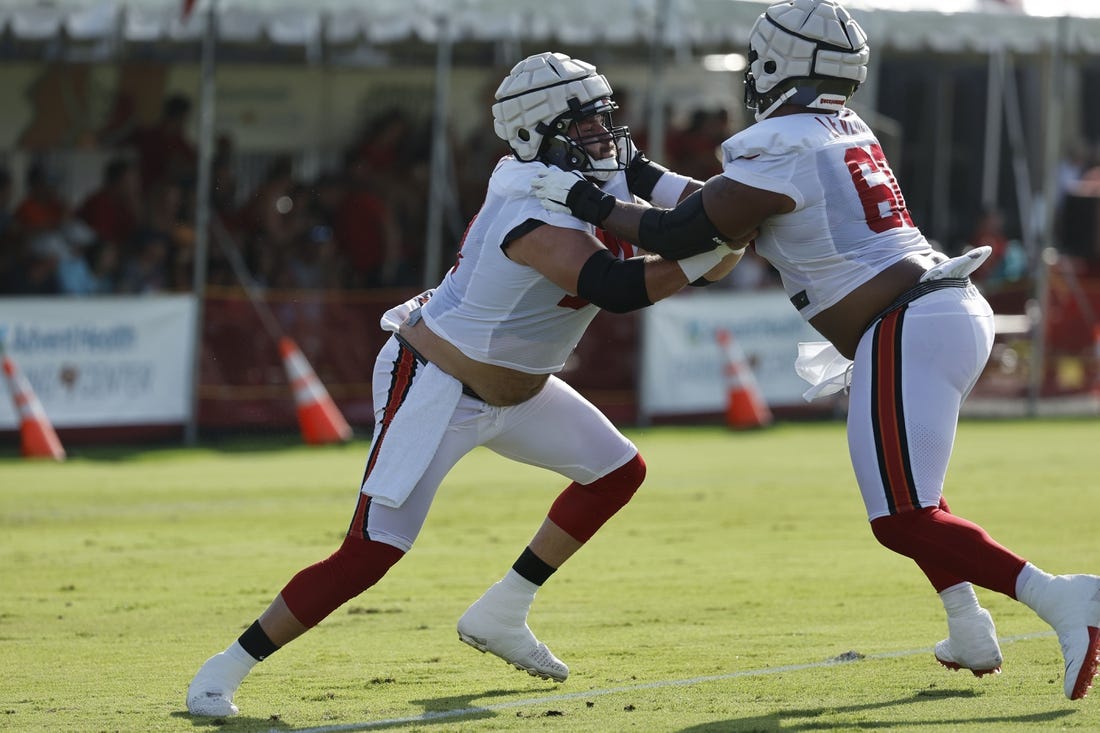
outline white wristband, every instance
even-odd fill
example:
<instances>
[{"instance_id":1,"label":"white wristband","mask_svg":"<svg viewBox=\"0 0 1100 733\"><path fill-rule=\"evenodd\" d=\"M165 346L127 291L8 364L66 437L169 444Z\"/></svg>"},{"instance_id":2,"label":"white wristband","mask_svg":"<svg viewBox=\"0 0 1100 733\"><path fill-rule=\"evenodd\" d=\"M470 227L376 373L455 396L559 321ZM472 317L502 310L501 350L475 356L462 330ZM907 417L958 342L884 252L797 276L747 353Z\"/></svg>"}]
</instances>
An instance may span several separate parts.
<instances>
[{"instance_id":1,"label":"white wristband","mask_svg":"<svg viewBox=\"0 0 1100 733\"><path fill-rule=\"evenodd\" d=\"M684 190L692 179L667 170L654 185L651 195L651 203L655 206L661 208L673 208L677 205Z\"/></svg>"},{"instance_id":2,"label":"white wristband","mask_svg":"<svg viewBox=\"0 0 1100 733\"><path fill-rule=\"evenodd\" d=\"M687 278L688 283L694 282L717 265L728 255L734 252L728 245L723 244L710 251L675 261Z\"/></svg>"}]
</instances>

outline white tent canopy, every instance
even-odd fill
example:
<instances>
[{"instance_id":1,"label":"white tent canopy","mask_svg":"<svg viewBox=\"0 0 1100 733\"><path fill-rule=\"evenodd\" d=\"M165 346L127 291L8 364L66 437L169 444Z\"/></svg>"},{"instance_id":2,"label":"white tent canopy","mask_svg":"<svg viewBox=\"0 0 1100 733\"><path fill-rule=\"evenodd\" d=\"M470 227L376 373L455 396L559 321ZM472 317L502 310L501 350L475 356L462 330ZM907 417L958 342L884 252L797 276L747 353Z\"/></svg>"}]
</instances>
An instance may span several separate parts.
<instances>
[{"instance_id":1,"label":"white tent canopy","mask_svg":"<svg viewBox=\"0 0 1100 733\"><path fill-rule=\"evenodd\" d=\"M293 46L365 44L383 44L412 40L433 43L439 40L446 17L453 42L513 40L576 44L601 43L624 45L653 42L658 31L666 45L744 45L749 27L767 3L758 0L577 0L548 3L543 0L217 0L219 37L223 42L246 43L266 42ZM1100 53L1100 3L1093 0L1025 0L1020 8L999 0L852 0L848 5L879 47L943 52L986 51L993 47L1024 53L1040 52L1059 43L1066 52ZM132 43L200 41L206 12L213 0L199 0L187 20L182 17L183 0L7 0L0 8L0 31L23 41L48 40L62 34L75 41L114 39ZM664 2L669 3L667 25L655 23Z\"/></svg>"}]
</instances>

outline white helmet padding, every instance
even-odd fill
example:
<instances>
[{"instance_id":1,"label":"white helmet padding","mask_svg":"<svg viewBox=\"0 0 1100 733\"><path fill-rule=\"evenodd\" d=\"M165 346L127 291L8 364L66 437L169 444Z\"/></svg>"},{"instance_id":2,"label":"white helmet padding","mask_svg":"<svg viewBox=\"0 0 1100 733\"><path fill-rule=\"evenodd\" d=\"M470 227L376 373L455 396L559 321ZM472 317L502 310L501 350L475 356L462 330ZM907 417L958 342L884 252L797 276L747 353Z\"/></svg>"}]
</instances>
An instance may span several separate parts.
<instances>
[{"instance_id":1,"label":"white helmet padding","mask_svg":"<svg viewBox=\"0 0 1100 733\"><path fill-rule=\"evenodd\" d=\"M749 62L745 75L745 102L761 120L784 103L834 110L841 108L859 85L866 79L869 50L865 32L844 8L832 0L789 0L771 5L757 20L750 33Z\"/></svg>"},{"instance_id":2,"label":"white helmet padding","mask_svg":"<svg viewBox=\"0 0 1100 733\"><path fill-rule=\"evenodd\" d=\"M592 140L570 137L568 133L570 125L594 114L609 114L618 107L611 99L613 92L606 78L598 73L593 65L560 53L546 53L533 55L516 64L495 92L496 103L492 107L495 134L509 144L517 159L527 162L539 159L567 170L578 170L606 180L621 165L605 161L592 161L583 146ZM626 127L609 128L610 136L616 143L630 134Z\"/></svg>"}]
</instances>

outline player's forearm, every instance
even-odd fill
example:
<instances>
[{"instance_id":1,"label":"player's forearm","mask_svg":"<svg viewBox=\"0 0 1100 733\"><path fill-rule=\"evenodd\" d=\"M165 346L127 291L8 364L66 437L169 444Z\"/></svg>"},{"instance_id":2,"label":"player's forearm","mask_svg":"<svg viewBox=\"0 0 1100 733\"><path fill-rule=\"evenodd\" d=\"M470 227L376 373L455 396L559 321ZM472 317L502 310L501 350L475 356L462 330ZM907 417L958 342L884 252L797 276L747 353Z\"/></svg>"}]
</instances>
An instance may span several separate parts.
<instances>
[{"instance_id":1,"label":"player's forearm","mask_svg":"<svg viewBox=\"0 0 1100 733\"><path fill-rule=\"evenodd\" d=\"M607 217L597 226L633 244L640 245L639 226L642 216L648 207L641 205L617 201Z\"/></svg>"}]
</instances>

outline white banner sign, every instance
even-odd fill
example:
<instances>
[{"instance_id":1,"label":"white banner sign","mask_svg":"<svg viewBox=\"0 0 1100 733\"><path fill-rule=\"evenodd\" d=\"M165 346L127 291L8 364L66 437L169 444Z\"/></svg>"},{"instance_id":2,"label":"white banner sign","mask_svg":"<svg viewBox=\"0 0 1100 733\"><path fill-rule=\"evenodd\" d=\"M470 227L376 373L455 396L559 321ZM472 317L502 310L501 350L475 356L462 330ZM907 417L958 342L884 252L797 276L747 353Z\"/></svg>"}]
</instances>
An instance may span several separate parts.
<instances>
[{"instance_id":1,"label":"white banner sign","mask_svg":"<svg viewBox=\"0 0 1100 733\"><path fill-rule=\"evenodd\" d=\"M130 425L180 424L187 421L191 406L192 332L197 310L191 296L63 298L0 298L0 339L6 354L27 378L55 428ZM0 429L14 429L20 426L8 382L0 397Z\"/></svg>"},{"instance_id":2,"label":"white banner sign","mask_svg":"<svg viewBox=\"0 0 1100 733\"><path fill-rule=\"evenodd\" d=\"M806 406L801 394L809 387L793 370L799 341L823 341L821 336L801 318L782 290L747 293L727 292L689 292L661 302L643 311L642 383L640 399L642 415L648 417L663 415L721 412L725 409L727 397L725 373L726 356L715 338L719 329L728 331L744 353L765 399L772 406L791 405Z\"/></svg>"}]
</instances>

